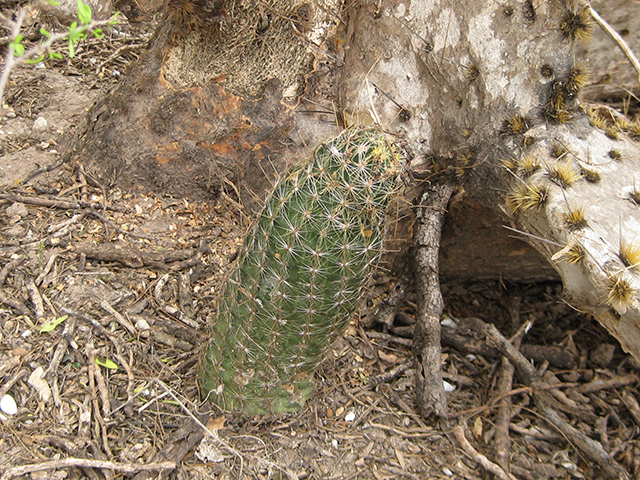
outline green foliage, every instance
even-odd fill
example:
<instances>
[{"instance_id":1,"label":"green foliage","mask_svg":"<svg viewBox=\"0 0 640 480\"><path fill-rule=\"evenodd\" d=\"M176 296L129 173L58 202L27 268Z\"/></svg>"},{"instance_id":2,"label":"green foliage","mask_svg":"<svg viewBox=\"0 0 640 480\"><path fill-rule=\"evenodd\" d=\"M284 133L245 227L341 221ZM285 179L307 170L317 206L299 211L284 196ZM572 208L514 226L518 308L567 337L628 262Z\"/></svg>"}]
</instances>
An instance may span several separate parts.
<instances>
[{"instance_id":1,"label":"green foliage","mask_svg":"<svg viewBox=\"0 0 640 480\"><path fill-rule=\"evenodd\" d=\"M108 359L100 357L96 357L95 361L96 365L101 366L110 370L116 370L118 369L118 365L114 362Z\"/></svg>"},{"instance_id":2,"label":"green foliage","mask_svg":"<svg viewBox=\"0 0 640 480\"><path fill-rule=\"evenodd\" d=\"M23 35L19 34L18 34L15 39L11 42L9 46L13 49L14 53L14 56L19 57L23 56L25 52L24 46L22 44L22 40L24 39Z\"/></svg>"},{"instance_id":3,"label":"green foliage","mask_svg":"<svg viewBox=\"0 0 640 480\"><path fill-rule=\"evenodd\" d=\"M92 19L92 12L90 6L86 4L81 0L77 0L78 17L82 25L86 25L90 23Z\"/></svg>"},{"instance_id":4,"label":"green foliage","mask_svg":"<svg viewBox=\"0 0 640 480\"><path fill-rule=\"evenodd\" d=\"M64 316L54 319L43 324L40 330L40 333L45 333L53 331L56 327L62 323L67 319L68 319L68 315L64 315Z\"/></svg>"},{"instance_id":5,"label":"green foliage","mask_svg":"<svg viewBox=\"0 0 640 480\"><path fill-rule=\"evenodd\" d=\"M45 58L45 54L44 53L39 56L35 58L25 60L25 63L30 64L36 64L40 62Z\"/></svg>"},{"instance_id":6,"label":"green foliage","mask_svg":"<svg viewBox=\"0 0 640 480\"><path fill-rule=\"evenodd\" d=\"M12 48L14 53L14 57L27 64L34 64L42 61L45 57L45 52L50 46L59 41L64 40L68 41L68 50L70 58L74 57L77 44L91 34L100 39L105 37L100 25L112 25L118 23L118 13L114 14L109 20L103 21L93 21L91 6L81 0L77 0L78 20L71 23L68 30L60 34L54 34L43 28L38 29L44 39L40 46L27 51L22 43L24 39L23 34L18 34L10 43L10 48ZM59 53L47 51L49 59L60 59L63 57ZM58 5L58 2L50 0L47 3L51 5ZM29 9L37 9L37 6L28 6Z\"/></svg>"},{"instance_id":7,"label":"green foliage","mask_svg":"<svg viewBox=\"0 0 640 480\"><path fill-rule=\"evenodd\" d=\"M246 240L236 268L230 277L221 300L203 365L203 385L212 400L226 410L237 410L249 413L290 412L299 410L311 394L310 372L323 358L326 349L337 336L343 332L356 309L373 267L383 251L382 241L387 203L398 189L401 159L381 133L373 129L351 129L318 148L310 162L295 167L286 173L267 199L263 210Z\"/></svg>"}]
</instances>

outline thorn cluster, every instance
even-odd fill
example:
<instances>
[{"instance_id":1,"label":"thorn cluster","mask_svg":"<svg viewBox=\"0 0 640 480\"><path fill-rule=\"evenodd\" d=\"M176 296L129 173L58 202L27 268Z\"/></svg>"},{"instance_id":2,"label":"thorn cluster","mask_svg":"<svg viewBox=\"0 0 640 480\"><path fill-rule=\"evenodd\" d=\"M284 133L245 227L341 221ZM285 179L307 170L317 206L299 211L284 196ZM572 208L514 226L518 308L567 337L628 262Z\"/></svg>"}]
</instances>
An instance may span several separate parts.
<instances>
[{"instance_id":1,"label":"thorn cluster","mask_svg":"<svg viewBox=\"0 0 640 480\"><path fill-rule=\"evenodd\" d=\"M558 162L554 165L548 166L546 173L550 181L565 189L569 187L581 178L580 171L574 167L571 158L568 158L565 163Z\"/></svg>"},{"instance_id":2,"label":"thorn cluster","mask_svg":"<svg viewBox=\"0 0 640 480\"><path fill-rule=\"evenodd\" d=\"M570 40L580 40L585 41L590 39L593 29L593 23L588 9L586 7L576 11L568 11L563 15L559 25L560 30L564 38Z\"/></svg>"},{"instance_id":3,"label":"thorn cluster","mask_svg":"<svg viewBox=\"0 0 640 480\"><path fill-rule=\"evenodd\" d=\"M585 206L578 206L580 207L570 208L564 215L564 220L569 230L574 231L580 230L585 228L588 226L588 222L585 216Z\"/></svg>"},{"instance_id":4,"label":"thorn cluster","mask_svg":"<svg viewBox=\"0 0 640 480\"><path fill-rule=\"evenodd\" d=\"M514 214L519 212L523 212L544 206L549 198L549 188L545 185L532 184L519 184L517 188L513 191L508 193L507 198L507 204L511 213Z\"/></svg>"}]
</instances>

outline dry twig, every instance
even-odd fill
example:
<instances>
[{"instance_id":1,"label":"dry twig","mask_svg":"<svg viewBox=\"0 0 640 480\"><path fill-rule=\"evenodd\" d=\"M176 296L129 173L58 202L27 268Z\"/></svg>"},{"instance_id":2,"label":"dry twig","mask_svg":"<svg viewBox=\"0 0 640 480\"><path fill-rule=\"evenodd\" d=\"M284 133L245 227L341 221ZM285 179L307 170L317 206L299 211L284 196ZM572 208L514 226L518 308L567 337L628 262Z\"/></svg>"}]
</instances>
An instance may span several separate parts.
<instances>
[{"instance_id":1,"label":"dry twig","mask_svg":"<svg viewBox=\"0 0 640 480\"><path fill-rule=\"evenodd\" d=\"M573 444L589 458L596 463L612 478L629 479L629 475L624 468L613 459L604 449L601 444L593 440L583 433L572 426L559 415L550 405L555 403L551 395L538 387L546 385L540 381L540 374L512 344L500 333L494 325L486 324L479 319L475 319L475 327L486 336L487 340L502 352L517 368L525 383L533 387L532 392L536 400L537 405L546 421L554 426Z\"/></svg>"},{"instance_id":2,"label":"dry twig","mask_svg":"<svg viewBox=\"0 0 640 480\"><path fill-rule=\"evenodd\" d=\"M481 454L470 444L466 438L463 427L460 424L454 427L453 432L456 439L462 448L473 460L477 462L487 471L495 475L502 480L517 480L514 476L506 472L498 465L492 462L485 456Z\"/></svg>"},{"instance_id":3,"label":"dry twig","mask_svg":"<svg viewBox=\"0 0 640 480\"><path fill-rule=\"evenodd\" d=\"M153 471L172 470L176 468L176 463L169 461L145 464L130 464L118 463L107 461L77 458L69 458L65 459L48 461L35 464L18 466L6 469L0 478L0 480L8 480L14 477L40 471L51 470L56 470L73 467L83 467L94 468L117 471L124 473L135 473L141 471Z\"/></svg>"},{"instance_id":4,"label":"dry twig","mask_svg":"<svg viewBox=\"0 0 640 480\"><path fill-rule=\"evenodd\" d=\"M588 6L591 15L598 24L617 45L622 51L638 74L638 81L640 84L640 62L626 42L591 6Z\"/></svg>"},{"instance_id":5,"label":"dry twig","mask_svg":"<svg viewBox=\"0 0 640 480\"><path fill-rule=\"evenodd\" d=\"M506 395L512 388L515 369L513 365L507 358L503 357L496 387L496 394L501 397L495 421L494 449L497 462L506 472L510 472L509 465L510 451L511 441L509 435L509 428L512 417L512 412L511 397ZM520 317L520 300L517 296L510 307L512 319L515 324L519 323ZM526 329L521 327L516 335L511 340L515 347L519 348L522 338Z\"/></svg>"},{"instance_id":6,"label":"dry twig","mask_svg":"<svg viewBox=\"0 0 640 480\"><path fill-rule=\"evenodd\" d=\"M414 242L416 246L415 263L416 288L418 296L418 310L417 321L414 332L413 353L416 360L416 402L421 413L426 419L433 413L445 420L449 414L443 383L441 367L441 343L440 318L443 308L443 301L439 281L439 247L442 227L448 202L453 190L448 184L429 187L422 197L417 215L418 219Z\"/></svg>"}]
</instances>

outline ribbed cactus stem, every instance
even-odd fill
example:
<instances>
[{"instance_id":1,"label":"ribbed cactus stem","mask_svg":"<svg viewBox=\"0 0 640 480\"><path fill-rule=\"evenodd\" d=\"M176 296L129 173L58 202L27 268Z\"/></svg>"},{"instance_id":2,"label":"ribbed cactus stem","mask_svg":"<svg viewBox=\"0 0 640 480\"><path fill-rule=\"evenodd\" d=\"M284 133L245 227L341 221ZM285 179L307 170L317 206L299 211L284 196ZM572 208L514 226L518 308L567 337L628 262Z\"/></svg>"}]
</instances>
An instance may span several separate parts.
<instances>
[{"instance_id":1,"label":"ribbed cactus stem","mask_svg":"<svg viewBox=\"0 0 640 480\"><path fill-rule=\"evenodd\" d=\"M389 199L398 190L401 159L382 133L374 129L350 129L316 150L311 161L294 167L283 176L266 200L264 208L246 239L236 267L227 282L218 310L203 366L203 386L212 401L227 410L262 414L299 411L312 393L311 372L322 359L328 346L346 327L356 308L374 266L382 253L386 209Z\"/></svg>"}]
</instances>

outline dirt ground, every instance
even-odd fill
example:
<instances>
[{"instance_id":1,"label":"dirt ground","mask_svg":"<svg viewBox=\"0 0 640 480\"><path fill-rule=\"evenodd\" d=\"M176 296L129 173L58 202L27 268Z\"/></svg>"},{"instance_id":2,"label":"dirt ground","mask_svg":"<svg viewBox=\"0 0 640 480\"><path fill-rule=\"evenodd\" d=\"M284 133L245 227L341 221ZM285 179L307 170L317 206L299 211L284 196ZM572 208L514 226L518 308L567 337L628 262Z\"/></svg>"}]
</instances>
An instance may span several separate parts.
<instances>
[{"instance_id":1,"label":"dirt ground","mask_svg":"<svg viewBox=\"0 0 640 480\"><path fill-rule=\"evenodd\" d=\"M443 367L451 413L450 423L421 418L415 411L411 339L416 299L411 290L390 318L381 314L397 279L378 274L345 336L330 347L327 357L315 373L316 393L300 414L254 418L227 414L202 401L197 379L197 365L215 309L217 296L241 244L248 220L229 198L206 204L180 199L100 189L79 166L61 162L59 147L93 101L116 81L144 43L146 32L129 31L124 24L117 33L80 49L77 59L16 70L7 93L8 110L0 120L0 394L15 400L15 413L4 399L0 416L0 478L65 479L159 478L356 479L485 479L496 463L511 470L500 478L557 479L640 478L640 368L600 326L563 303L560 284L446 283L442 286L447 312L443 328ZM518 368L515 374L494 343L480 333L491 323L505 336L523 340L519 350L541 378L532 384ZM206 425L213 434L207 436L195 420Z\"/></svg>"}]
</instances>

